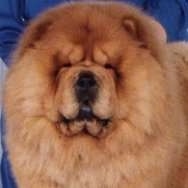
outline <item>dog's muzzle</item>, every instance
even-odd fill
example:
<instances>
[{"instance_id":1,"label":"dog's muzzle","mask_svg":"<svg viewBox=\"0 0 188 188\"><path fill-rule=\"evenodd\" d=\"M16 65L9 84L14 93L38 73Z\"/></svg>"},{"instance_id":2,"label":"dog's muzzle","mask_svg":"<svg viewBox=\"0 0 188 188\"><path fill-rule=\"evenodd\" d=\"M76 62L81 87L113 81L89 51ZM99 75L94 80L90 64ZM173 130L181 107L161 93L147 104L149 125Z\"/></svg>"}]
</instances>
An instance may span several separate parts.
<instances>
[{"instance_id":1,"label":"dog's muzzle","mask_svg":"<svg viewBox=\"0 0 188 188\"><path fill-rule=\"evenodd\" d=\"M97 101L98 93L100 88L96 77L92 72L88 71L84 71L79 74L74 86L75 96L76 99L79 107L77 115L73 118L66 118L66 117L62 115L61 122L64 122L61 126L61 131L62 129L64 133L68 135L72 135L76 134L80 132L84 132L96 137L103 135L107 128L110 122L110 119L103 119L94 114L92 107Z\"/></svg>"}]
</instances>

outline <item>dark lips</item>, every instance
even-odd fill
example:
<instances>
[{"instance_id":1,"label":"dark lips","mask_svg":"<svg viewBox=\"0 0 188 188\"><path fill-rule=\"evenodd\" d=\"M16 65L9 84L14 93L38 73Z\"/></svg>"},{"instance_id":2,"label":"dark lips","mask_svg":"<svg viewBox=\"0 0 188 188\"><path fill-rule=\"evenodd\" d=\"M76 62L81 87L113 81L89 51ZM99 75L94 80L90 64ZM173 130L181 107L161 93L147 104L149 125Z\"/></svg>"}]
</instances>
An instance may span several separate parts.
<instances>
[{"instance_id":1,"label":"dark lips","mask_svg":"<svg viewBox=\"0 0 188 188\"><path fill-rule=\"evenodd\" d=\"M94 117L91 107L88 105L82 105L80 108L79 113L77 119L80 120L84 120L91 121Z\"/></svg>"},{"instance_id":2,"label":"dark lips","mask_svg":"<svg viewBox=\"0 0 188 188\"><path fill-rule=\"evenodd\" d=\"M110 117L109 119L102 119L93 114L92 108L88 105L82 105L80 108L79 112L76 118L72 119L69 119L63 116L62 119L63 122L68 125L70 123L76 121L83 121L87 123L87 122L91 122L95 120L97 120L97 121L102 127L107 126L110 121Z\"/></svg>"}]
</instances>

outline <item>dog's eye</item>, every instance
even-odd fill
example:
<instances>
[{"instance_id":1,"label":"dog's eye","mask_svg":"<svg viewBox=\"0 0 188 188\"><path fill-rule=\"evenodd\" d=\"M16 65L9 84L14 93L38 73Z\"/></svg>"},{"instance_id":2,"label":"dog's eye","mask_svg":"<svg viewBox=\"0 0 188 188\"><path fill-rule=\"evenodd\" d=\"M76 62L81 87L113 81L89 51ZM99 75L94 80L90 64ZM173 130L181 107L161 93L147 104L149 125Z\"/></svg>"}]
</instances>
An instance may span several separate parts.
<instances>
[{"instance_id":1,"label":"dog's eye","mask_svg":"<svg viewBox=\"0 0 188 188\"><path fill-rule=\"evenodd\" d=\"M72 66L71 63L65 63L61 66L64 68L68 68Z\"/></svg>"},{"instance_id":2,"label":"dog's eye","mask_svg":"<svg viewBox=\"0 0 188 188\"><path fill-rule=\"evenodd\" d=\"M104 68L112 71L116 77L117 78L119 79L120 78L120 74L117 69L117 68L112 65L108 63L104 65Z\"/></svg>"},{"instance_id":3,"label":"dog's eye","mask_svg":"<svg viewBox=\"0 0 188 188\"><path fill-rule=\"evenodd\" d=\"M110 64L108 63L104 65L105 69L114 69L114 67Z\"/></svg>"},{"instance_id":4,"label":"dog's eye","mask_svg":"<svg viewBox=\"0 0 188 188\"><path fill-rule=\"evenodd\" d=\"M66 63L58 65L54 71L53 72L53 73L56 77L62 70L66 70L66 69L71 67L72 65L69 63Z\"/></svg>"}]
</instances>

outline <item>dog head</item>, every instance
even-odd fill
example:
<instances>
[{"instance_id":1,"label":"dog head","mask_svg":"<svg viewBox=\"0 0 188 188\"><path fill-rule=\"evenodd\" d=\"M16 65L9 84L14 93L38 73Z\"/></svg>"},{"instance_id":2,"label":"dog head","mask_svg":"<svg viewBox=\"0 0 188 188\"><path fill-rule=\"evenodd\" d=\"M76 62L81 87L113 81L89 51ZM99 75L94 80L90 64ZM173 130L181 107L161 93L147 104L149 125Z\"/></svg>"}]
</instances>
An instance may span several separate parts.
<instances>
[{"instance_id":1,"label":"dog head","mask_svg":"<svg viewBox=\"0 0 188 188\"><path fill-rule=\"evenodd\" d=\"M147 108L142 108L149 98L150 92L149 84L152 80L152 70L161 66L163 59L164 49L164 45L166 41L166 35L162 27L157 22L145 15L140 11L132 7L118 3L104 3L92 4L77 3L58 7L48 11L32 22L25 32L14 57L17 65L13 68L20 72L20 79L17 86L21 88L22 97L24 99L21 111L31 116L38 116L43 115L55 124L62 133L66 135L76 135L81 134L99 137L103 136L115 129L118 121L132 117L136 122L135 114L142 116L149 116Z\"/></svg>"}]
</instances>

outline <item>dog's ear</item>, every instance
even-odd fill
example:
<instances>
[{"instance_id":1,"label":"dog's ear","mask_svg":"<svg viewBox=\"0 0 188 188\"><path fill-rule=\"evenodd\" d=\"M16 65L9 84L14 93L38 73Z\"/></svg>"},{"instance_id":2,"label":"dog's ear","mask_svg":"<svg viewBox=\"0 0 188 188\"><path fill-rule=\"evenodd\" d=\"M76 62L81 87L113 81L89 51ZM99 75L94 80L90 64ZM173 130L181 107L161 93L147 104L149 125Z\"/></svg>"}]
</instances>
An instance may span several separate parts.
<instances>
[{"instance_id":1,"label":"dog's ear","mask_svg":"<svg viewBox=\"0 0 188 188\"><path fill-rule=\"evenodd\" d=\"M133 37L137 38L137 28L135 23L132 19L126 18L123 20L123 25L127 32L128 31Z\"/></svg>"},{"instance_id":2,"label":"dog's ear","mask_svg":"<svg viewBox=\"0 0 188 188\"><path fill-rule=\"evenodd\" d=\"M158 22L151 18L147 16L143 15L139 16L138 14L138 16L128 17L124 17L123 20L123 26L128 33L135 39L141 42L142 45L143 43L143 46L151 50L152 55L156 57L156 58L161 57L161 51L164 47L167 41L167 38L166 33L164 29Z\"/></svg>"}]
</instances>

